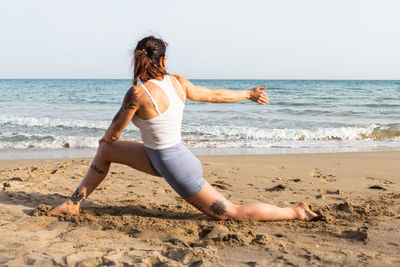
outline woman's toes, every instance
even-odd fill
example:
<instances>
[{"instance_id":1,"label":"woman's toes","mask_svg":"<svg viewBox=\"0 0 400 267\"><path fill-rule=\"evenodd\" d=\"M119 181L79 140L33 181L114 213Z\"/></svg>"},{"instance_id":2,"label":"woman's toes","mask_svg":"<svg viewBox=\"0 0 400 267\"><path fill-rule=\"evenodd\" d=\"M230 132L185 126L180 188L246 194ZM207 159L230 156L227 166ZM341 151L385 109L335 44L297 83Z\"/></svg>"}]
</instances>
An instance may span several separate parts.
<instances>
[{"instance_id":1,"label":"woman's toes","mask_svg":"<svg viewBox=\"0 0 400 267\"><path fill-rule=\"evenodd\" d=\"M53 209L48 213L52 215L69 214L74 215L79 214L79 206L77 205L72 204L72 201L71 203L67 203L69 202L67 201Z\"/></svg>"},{"instance_id":2,"label":"woman's toes","mask_svg":"<svg viewBox=\"0 0 400 267\"><path fill-rule=\"evenodd\" d=\"M301 202L302 203L299 203L297 207L295 207L296 212L299 220L305 220L309 221L317 219L320 216L312 211L311 211L305 203Z\"/></svg>"}]
</instances>

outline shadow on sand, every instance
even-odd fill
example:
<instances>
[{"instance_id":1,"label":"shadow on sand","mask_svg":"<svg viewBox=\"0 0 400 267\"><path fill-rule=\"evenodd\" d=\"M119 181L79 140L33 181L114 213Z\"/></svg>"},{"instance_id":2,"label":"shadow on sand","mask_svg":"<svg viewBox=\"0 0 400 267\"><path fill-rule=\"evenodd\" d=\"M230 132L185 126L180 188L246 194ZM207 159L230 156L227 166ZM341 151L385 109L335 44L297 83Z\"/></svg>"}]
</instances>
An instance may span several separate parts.
<instances>
[{"instance_id":1,"label":"shadow on sand","mask_svg":"<svg viewBox=\"0 0 400 267\"><path fill-rule=\"evenodd\" d=\"M105 206L99 205L94 203L87 199L82 205L82 210L86 213L88 212L97 216L102 216L106 215L117 216L129 215L133 216L150 217L161 219L186 220L199 220L208 219L205 215L198 213L173 211L159 206L152 205L135 200L131 205L117 205L113 206L109 205ZM0 191L0 202L7 205L23 205L31 209L24 210L25 213L31 215L34 211L41 204L53 207L58 205L67 199L67 197L56 193L50 194L45 194L38 192L10 191Z\"/></svg>"}]
</instances>

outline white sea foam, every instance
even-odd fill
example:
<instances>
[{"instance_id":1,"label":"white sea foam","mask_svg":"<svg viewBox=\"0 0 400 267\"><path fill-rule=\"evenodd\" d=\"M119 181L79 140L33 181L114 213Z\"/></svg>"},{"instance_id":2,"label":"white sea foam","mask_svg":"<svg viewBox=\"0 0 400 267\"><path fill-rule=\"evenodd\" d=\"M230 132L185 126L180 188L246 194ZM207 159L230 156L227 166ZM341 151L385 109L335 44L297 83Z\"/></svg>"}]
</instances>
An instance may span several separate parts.
<instances>
[{"instance_id":1,"label":"white sea foam","mask_svg":"<svg viewBox=\"0 0 400 267\"><path fill-rule=\"evenodd\" d=\"M378 125L372 125L365 127L318 128L314 130L306 129L261 129L256 127L222 126L192 126L184 125L182 137L189 147L256 147L260 148L265 147L315 147L354 146L368 146L385 145L398 146L400 140L400 136L376 139L376 132L380 132ZM96 148L98 144L98 140L101 136L96 137L74 136L70 135L60 136L52 134L30 133L0 132L0 149L17 148L27 148L31 147L40 148L61 148L66 146L72 148ZM27 125L27 121L35 125L35 120L28 118L23 125ZM46 124L47 119L44 119L39 125L52 125L52 122ZM76 124L81 123L87 126L87 122L79 121L72 121ZM13 120L14 123L19 120ZM63 125L66 125L65 120Z\"/></svg>"},{"instance_id":2,"label":"white sea foam","mask_svg":"<svg viewBox=\"0 0 400 267\"><path fill-rule=\"evenodd\" d=\"M67 128L80 128L84 129L105 130L111 125L109 120L94 121L82 120L72 120L52 119L48 117L39 118L33 117L12 117L0 115L0 125L15 125L29 127L54 128L60 127ZM137 131L132 126L128 126L127 131Z\"/></svg>"},{"instance_id":3,"label":"white sea foam","mask_svg":"<svg viewBox=\"0 0 400 267\"><path fill-rule=\"evenodd\" d=\"M183 126L183 134L189 136L189 138L210 139L225 139L232 140L236 139L238 140L242 139L263 140L275 140L279 141L286 140L300 141L309 140L352 140L367 139L372 134L374 130L378 128L378 125L371 125L367 127L351 127L329 128L318 128L314 130L308 129L262 129L254 127L246 127L232 126L228 127L224 126L207 126L204 125L200 126Z\"/></svg>"},{"instance_id":4,"label":"white sea foam","mask_svg":"<svg viewBox=\"0 0 400 267\"><path fill-rule=\"evenodd\" d=\"M324 148L347 147L400 147L400 140L398 137L397 140L375 141L370 139L356 140L343 140L339 141L335 140L306 140L302 141L290 140L255 140L243 139L239 140L225 139L204 139L200 140L184 139L185 144L189 147L198 148L272 148ZM0 142L0 149L15 149L38 148L46 149L47 148L63 148L67 146L70 148L97 148L99 137L87 137L75 136L59 137L28 140L23 140L15 142Z\"/></svg>"},{"instance_id":5,"label":"white sea foam","mask_svg":"<svg viewBox=\"0 0 400 267\"><path fill-rule=\"evenodd\" d=\"M364 140L342 141L338 141L334 140L326 141L315 140L311 141L281 141L241 140L237 140L233 141L229 140L203 140L199 142L191 140L187 140L184 142L188 147L197 148L268 148L279 149L302 148L300 149L309 148L330 148L328 149L342 148L346 149L353 148L361 149L380 148L400 148L400 139L396 141L382 141Z\"/></svg>"},{"instance_id":6,"label":"white sea foam","mask_svg":"<svg viewBox=\"0 0 400 267\"><path fill-rule=\"evenodd\" d=\"M42 135L42 138L38 138L38 135L30 135L34 138L29 138L19 141L10 141L0 142L0 149L14 149L37 148L61 148L65 147L74 148L97 148L98 144L99 137L91 137L69 136L64 137L56 136L52 136Z\"/></svg>"},{"instance_id":7,"label":"white sea foam","mask_svg":"<svg viewBox=\"0 0 400 267\"><path fill-rule=\"evenodd\" d=\"M400 139L398 129L384 129L375 124L364 127L348 127L305 129L280 129L276 128L270 129L256 127L191 125L183 124L182 139L191 147L255 147L259 148L266 147L324 147L347 146L372 146L383 145L398 146ZM4 116L0 116L0 123L6 126L10 124L20 126L24 129L31 127L43 128L44 130L31 129L33 132L26 131L22 132L0 132L0 149L17 148L15 149L32 147L39 148L61 148L66 146L72 148L97 148L98 140L110 123L105 121L65 120L52 120L48 118L38 118L30 117L26 118L18 117L9 118ZM92 129L99 130L99 137L84 137L85 129ZM138 138L138 130L130 126L128 133L135 136L127 136L133 138ZM50 128L63 127L68 128L55 132ZM75 136L76 128L80 128L82 132L79 136ZM393 131L389 135L387 131ZM61 133L66 135L61 137Z\"/></svg>"},{"instance_id":8,"label":"white sea foam","mask_svg":"<svg viewBox=\"0 0 400 267\"><path fill-rule=\"evenodd\" d=\"M39 118L31 117L12 117L0 115L0 124L7 124L24 126L31 127L55 127L78 128L85 128L102 129L106 129L109 125L110 121L98 121L76 120L68 120L52 119L48 117Z\"/></svg>"}]
</instances>

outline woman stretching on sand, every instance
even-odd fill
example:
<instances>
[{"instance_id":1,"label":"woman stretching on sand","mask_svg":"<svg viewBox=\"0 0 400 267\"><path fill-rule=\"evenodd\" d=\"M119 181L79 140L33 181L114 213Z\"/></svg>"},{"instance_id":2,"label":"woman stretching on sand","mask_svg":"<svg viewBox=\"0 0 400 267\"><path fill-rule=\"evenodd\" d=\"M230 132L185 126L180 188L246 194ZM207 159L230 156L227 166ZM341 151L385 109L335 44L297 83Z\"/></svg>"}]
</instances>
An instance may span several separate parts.
<instances>
[{"instance_id":1,"label":"woman stretching on sand","mask_svg":"<svg viewBox=\"0 0 400 267\"><path fill-rule=\"evenodd\" d=\"M229 219L272 220L286 220L290 219L309 220L317 217L303 202L295 207L280 208L274 205L259 203L244 205L237 205L230 202L206 181L202 176L202 167L200 162L181 142L181 125L185 99L194 101L224 103L236 102L249 99L260 104L268 103L268 96L262 91L267 87L258 87L251 90L240 91L219 89L213 90L194 85L180 75L169 75L166 70L166 44L163 40L150 36L139 41L134 51L134 73L133 86L127 91L121 107L115 116L104 137L99 140L99 146L94 159L84 178L76 190L69 199L51 211L52 214L78 214L81 202L89 196L107 175L111 163L121 163L148 174L164 177L173 189L184 199L206 215L219 220ZM119 141L118 137L131 121L140 129L143 143L127 141ZM139 79L143 84L137 85Z\"/></svg>"}]
</instances>

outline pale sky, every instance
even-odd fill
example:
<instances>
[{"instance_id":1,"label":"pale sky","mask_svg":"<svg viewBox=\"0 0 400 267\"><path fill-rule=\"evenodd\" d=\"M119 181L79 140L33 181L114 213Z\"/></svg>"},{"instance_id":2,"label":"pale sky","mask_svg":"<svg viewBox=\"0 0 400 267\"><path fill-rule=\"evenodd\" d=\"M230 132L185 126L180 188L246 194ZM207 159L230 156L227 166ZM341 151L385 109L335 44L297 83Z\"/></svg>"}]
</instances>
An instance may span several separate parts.
<instances>
[{"instance_id":1,"label":"pale sky","mask_svg":"<svg viewBox=\"0 0 400 267\"><path fill-rule=\"evenodd\" d=\"M150 34L160 37L169 43L167 54L168 71L190 78L255 79L400 79L400 1L396 0L246 0L161 1L83 0L0 0L0 78L132 78L130 50L134 48L138 40Z\"/></svg>"}]
</instances>

